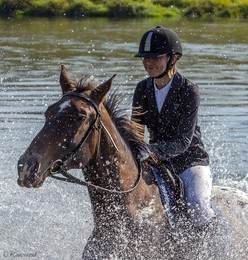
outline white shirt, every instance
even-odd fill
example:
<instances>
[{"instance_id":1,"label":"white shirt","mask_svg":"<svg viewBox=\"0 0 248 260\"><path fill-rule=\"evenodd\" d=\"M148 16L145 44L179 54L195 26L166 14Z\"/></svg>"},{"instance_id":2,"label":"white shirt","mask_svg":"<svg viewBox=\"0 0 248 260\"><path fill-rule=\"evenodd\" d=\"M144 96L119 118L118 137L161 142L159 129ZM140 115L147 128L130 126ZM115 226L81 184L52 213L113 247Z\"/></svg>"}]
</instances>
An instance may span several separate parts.
<instances>
[{"instance_id":1,"label":"white shirt","mask_svg":"<svg viewBox=\"0 0 248 260\"><path fill-rule=\"evenodd\" d=\"M158 89L156 85L155 80L154 81L154 87L156 100L159 113L160 113L166 97L167 97L167 95L170 89L173 78L173 76L166 86L161 89Z\"/></svg>"}]
</instances>

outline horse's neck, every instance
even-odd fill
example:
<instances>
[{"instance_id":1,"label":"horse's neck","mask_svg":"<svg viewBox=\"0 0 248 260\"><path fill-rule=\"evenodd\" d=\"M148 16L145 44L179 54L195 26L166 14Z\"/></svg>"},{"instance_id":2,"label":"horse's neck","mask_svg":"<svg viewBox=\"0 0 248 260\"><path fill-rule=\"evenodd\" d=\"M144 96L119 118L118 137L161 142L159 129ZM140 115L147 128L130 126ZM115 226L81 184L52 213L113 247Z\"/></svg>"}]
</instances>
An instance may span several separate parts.
<instances>
[{"instance_id":1,"label":"horse's neck","mask_svg":"<svg viewBox=\"0 0 248 260\"><path fill-rule=\"evenodd\" d=\"M96 185L109 189L111 191L104 191L93 189L89 189L89 193L92 205L93 214L96 227L104 227L107 229L111 229L114 233L121 226L131 225L133 224L149 222L151 218L154 218L154 223L164 223L164 209L161 202L158 188L154 185L152 176L147 174L145 178L143 173L143 175L139 175L139 169L130 149L114 125L107 119L105 122L103 117L102 119L106 130L101 129L99 148L99 152L91 167L90 181ZM140 176L142 177L136 188L132 192L121 194L117 194L111 190L125 191L133 188L139 179Z\"/></svg>"},{"instance_id":2,"label":"horse's neck","mask_svg":"<svg viewBox=\"0 0 248 260\"><path fill-rule=\"evenodd\" d=\"M98 153L97 157L90 169L89 180L96 185L109 189L109 192L93 190L89 190L90 195L95 218L100 219L105 217L110 217L118 219L118 216L122 215L123 216L127 214L127 209L130 205L126 205L126 196L130 196L125 194L117 194L111 191L113 190L124 191L133 187L137 180L139 174L137 165L130 149L121 136L113 124L103 122L105 129L102 129Z\"/></svg>"},{"instance_id":3,"label":"horse's neck","mask_svg":"<svg viewBox=\"0 0 248 260\"><path fill-rule=\"evenodd\" d=\"M111 135L113 140L112 141L106 132L101 132L101 138L98 157L91 169L93 178L95 178L90 180L95 184L110 190L108 192L93 189L89 189L89 193L91 200L94 219L96 226L101 227L105 226L106 229L114 230L120 226L130 225L148 220L152 217L154 218L154 222L160 223L164 223L164 214L163 207L160 200L159 192L155 185L152 185L152 181L150 176L145 177L146 181L142 178L137 187L131 193L117 194L111 190L125 191L133 188L139 179L140 176L138 167L130 149L113 126L106 126Z\"/></svg>"},{"instance_id":4,"label":"horse's neck","mask_svg":"<svg viewBox=\"0 0 248 260\"><path fill-rule=\"evenodd\" d=\"M104 185L110 187L110 189L118 189L122 190L130 188L137 178L138 173L138 169L137 164L129 147L122 137L113 124L109 123L108 124L103 122L103 127L101 131L101 135L99 147L97 157L93 166L95 173L97 173L95 181L100 182Z\"/></svg>"}]
</instances>

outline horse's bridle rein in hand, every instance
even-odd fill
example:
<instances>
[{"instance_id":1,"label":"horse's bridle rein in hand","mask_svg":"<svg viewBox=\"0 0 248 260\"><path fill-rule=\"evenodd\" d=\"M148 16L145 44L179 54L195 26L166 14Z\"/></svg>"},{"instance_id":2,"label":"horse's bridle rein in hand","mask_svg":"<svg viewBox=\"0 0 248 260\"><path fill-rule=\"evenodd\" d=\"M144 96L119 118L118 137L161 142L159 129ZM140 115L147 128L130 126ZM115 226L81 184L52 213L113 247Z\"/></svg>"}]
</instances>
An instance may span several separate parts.
<instances>
[{"instance_id":1,"label":"horse's bridle rein in hand","mask_svg":"<svg viewBox=\"0 0 248 260\"><path fill-rule=\"evenodd\" d=\"M97 189L103 191L111 193L122 194L126 194L131 192L136 189L140 182L142 178L142 173L140 165L138 165L139 170L138 172L138 176L133 187L127 190L121 190L109 189L95 185L90 182L85 181L78 178L69 173L66 169L65 165L65 161L73 157L76 152L83 146L94 129L99 129L100 132L102 128L106 132L114 146L117 151L119 151L111 135L107 129L104 125L101 119L101 112L97 104L93 100L86 96L79 93L75 93L71 92L72 93L67 93L63 95L63 97L68 96L79 98L87 102L95 109L96 113L96 117L94 121L90 126L86 133L82 139L72 152L68 153L63 159L58 159L53 162L44 172L50 171L49 177L51 177L58 180L77 184ZM96 124L99 119L99 127L97 128ZM60 174L64 176L62 177L56 176L56 174ZM99 149L99 142L98 143L97 154ZM99 140L100 142L100 133L99 135Z\"/></svg>"}]
</instances>

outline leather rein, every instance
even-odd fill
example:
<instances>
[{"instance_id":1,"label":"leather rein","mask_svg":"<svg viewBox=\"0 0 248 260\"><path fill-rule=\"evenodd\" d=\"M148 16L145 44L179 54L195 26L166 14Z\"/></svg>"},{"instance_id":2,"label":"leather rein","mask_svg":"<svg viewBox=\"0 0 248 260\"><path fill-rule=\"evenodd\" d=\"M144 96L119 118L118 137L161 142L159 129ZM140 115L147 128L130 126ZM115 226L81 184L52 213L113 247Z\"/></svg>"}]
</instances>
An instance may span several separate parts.
<instances>
[{"instance_id":1,"label":"leather rein","mask_svg":"<svg viewBox=\"0 0 248 260\"><path fill-rule=\"evenodd\" d=\"M120 194L126 194L131 192L136 189L140 182L142 178L142 173L140 164L138 166L139 170L138 172L138 176L132 188L126 190L122 190L108 189L80 179L74 176L68 172L65 168L65 161L73 157L76 152L83 146L94 129L98 129L100 131L103 129L107 133L116 150L119 151L111 135L107 129L104 125L101 119L101 112L97 104L93 100L86 96L79 93L67 93L62 96L68 96L75 97L87 102L95 109L96 113L96 117L94 121L90 126L83 138L72 152L67 154L63 159L58 159L51 164L45 171L49 171L50 173L49 177L62 181L81 185L103 191L111 193ZM98 144L97 153L98 155L100 139L101 131L99 137ZM100 128L96 126L98 119L100 123ZM60 174L64 177L55 176L55 174Z\"/></svg>"}]
</instances>

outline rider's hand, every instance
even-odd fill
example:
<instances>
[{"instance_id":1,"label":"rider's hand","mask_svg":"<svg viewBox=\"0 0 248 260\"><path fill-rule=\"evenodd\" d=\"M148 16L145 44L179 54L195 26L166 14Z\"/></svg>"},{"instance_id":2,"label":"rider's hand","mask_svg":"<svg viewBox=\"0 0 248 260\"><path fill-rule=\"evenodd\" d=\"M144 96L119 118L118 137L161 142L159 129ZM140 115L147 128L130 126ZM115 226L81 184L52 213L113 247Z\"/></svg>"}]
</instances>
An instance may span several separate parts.
<instances>
[{"instance_id":1,"label":"rider's hand","mask_svg":"<svg viewBox=\"0 0 248 260\"><path fill-rule=\"evenodd\" d=\"M149 146L144 144L140 145L137 148L137 159L142 162L149 159L152 155L152 151L151 153Z\"/></svg>"}]
</instances>

